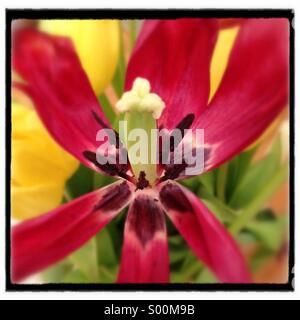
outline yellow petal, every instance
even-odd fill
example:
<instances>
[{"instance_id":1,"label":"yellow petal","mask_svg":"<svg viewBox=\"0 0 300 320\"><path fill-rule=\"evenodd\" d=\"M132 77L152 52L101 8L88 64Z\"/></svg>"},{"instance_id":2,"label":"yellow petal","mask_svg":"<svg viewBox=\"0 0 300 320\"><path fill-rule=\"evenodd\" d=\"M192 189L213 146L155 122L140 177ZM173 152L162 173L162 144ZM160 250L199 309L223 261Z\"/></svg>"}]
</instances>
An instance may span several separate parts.
<instances>
[{"instance_id":1,"label":"yellow petal","mask_svg":"<svg viewBox=\"0 0 300 320\"><path fill-rule=\"evenodd\" d=\"M239 30L239 26L229 28L221 29L219 30L217 42L213 53L212 60L210 68L210 95L209 100L210 102L218 88L220 84L228 63L229 56L233 47L235 40ZM269 137L274 131L274 129L278 127L278 119L271 123L270 125L255 142L248 146L245 150L251 149ZM277 117L280 118L281 116Z\"/></svg>"},{"instance_id":2,"label":"yellow petal","mask_svg":"<svg viewBox=\"0 0 300 320\"><path fill-rule=\"evenodd\" d=\"M66 181L78 168L79 162L59 146L49 134L44 127L34 109L13 102L12 109L12 192L15 195L12 197L13 217L28 217L37 215L52 209L58 205L62 199L64 186ZM46 189L49 191L49 199L45 200ZM40 198L43 199L44 204L38 204ZM41 196L38 195L38 190L42 190ZM43 211L36 211L42 206Z\"/></svg>"},{"instance_id":3,"label":"yellow petal","mask_svg":"<svg viewBox=\"0 0 300 320\"><path fill-rule=\"evenodd\" d=\"M120 37L119 20L41 20L39 25L41 30L42 30L55 35L67 36L72 39L82 64L89 78L95 93L98 96L111 81L115 71L119 55L119 41Z\"/></svg>"},{"instance_id":4,"label":"yellow petal","mask_svg":"<svg viewBox=\"0 0 300 320\"><path fill-rule=\"evenodd\" d=\"M64 186L63 184L46 184L48 185L24 186L26 187L18 186L12 186L11 203L11 209L12 217L19 220L29 219L42 214L57 207L61 203L63 194Z\"/></svg>"},{"instance_id":5,"label":"yellow petal","mask_svg":"<svg viewBox=\"0 0 300 320\"><path fill-rule=\"evenodd\" d=\"M229 56L238 32L239 26L231 28L225 29L221 29L219 32L217 42L214 51L211 64L210 71L210 86L211 84L210 92L210 96L209 101L211 100L217 90L219 86L225 71L228 62Z\"/></svg>"}]
</instances>

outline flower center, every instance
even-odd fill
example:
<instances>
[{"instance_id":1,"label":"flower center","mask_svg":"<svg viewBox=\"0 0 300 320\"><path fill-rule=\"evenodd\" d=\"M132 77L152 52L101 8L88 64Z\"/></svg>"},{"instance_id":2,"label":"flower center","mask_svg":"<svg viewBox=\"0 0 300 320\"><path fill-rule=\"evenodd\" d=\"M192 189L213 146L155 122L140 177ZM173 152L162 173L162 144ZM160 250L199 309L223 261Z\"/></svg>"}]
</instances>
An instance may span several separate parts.
<instances>
[{"instance_id":1,"label":"flower center","mask_svg":"<svg viewBox=\"0 0 300 320\"><path fill-rule=\"evenodd\" d=\"M151 87L148 80L141 78L136 78L134 82L131 90L124 93L116 105L117 109L121 112L125 112L125 116L121 126L120 136L125 144L128 151L128 155L134 175L138 180L142 171L143 179L148 181L151 186L157 178L157 168L155 158L157 155L157 140L156 131L157 127L156 120L160 117L165 105L161 98L156 94L150 92Z\"/></svg>"}]
</instances>

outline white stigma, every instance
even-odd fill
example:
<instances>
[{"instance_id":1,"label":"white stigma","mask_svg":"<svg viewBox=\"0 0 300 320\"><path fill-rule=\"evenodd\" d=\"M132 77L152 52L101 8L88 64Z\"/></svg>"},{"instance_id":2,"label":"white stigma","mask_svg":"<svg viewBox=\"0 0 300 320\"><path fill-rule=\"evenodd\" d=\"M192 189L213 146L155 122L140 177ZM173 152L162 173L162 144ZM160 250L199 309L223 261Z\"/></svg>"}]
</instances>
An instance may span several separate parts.
<instances>
[{"instance_id":1,"label":"white stigma","mask_svg":"<svg viewBox=\"0 0 300 320\"><path fill-rule=\"evenodd\" d=\"M165 104L161 98L155 93L150 93L151 87L149 81L143 78L137 77L134 82L131 90L124 93L119 101L117 102L116 107L120 112L128 112L132 111L147 112L152 113L153 119L159 119L164 108L165 108Z\"/></svg>"}]
</instances>

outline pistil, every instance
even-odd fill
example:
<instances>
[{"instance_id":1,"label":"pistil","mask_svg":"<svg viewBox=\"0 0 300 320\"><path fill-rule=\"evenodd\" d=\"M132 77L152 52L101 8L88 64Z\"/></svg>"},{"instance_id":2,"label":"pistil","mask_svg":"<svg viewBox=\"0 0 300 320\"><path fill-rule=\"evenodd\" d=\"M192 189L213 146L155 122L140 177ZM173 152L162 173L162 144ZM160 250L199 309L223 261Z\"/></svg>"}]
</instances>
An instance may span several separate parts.
<instances>
[{"instance_id":1,"label":"pistil","mask_svg":"<svg viewBox=\"0 0 300 320\"><path fill-rule=\"evenodd\" d=\"M165 106L165 105L161 98L156 94L150 92L150 84L146 79L138 78L134 82L132 89L124 94L118 102L116 106L120 112L125 112L124 121L120 135L128 150L128 155L132 169L137 179L140 177L140 173L143 172L144 178L152 185L157 178L157 168L156 164L157 146L157 139L155 133L155 129L157 129L156 121L160 116Z\"/></svg>"}]
</instances>

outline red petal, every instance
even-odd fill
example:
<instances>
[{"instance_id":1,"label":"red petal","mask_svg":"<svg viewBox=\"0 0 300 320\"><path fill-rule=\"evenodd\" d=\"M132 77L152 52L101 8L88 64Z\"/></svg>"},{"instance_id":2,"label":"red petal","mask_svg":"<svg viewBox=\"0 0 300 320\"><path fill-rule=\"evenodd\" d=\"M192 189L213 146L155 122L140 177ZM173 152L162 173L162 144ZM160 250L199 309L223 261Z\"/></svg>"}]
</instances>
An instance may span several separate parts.
<instances>
[{"instance_id":1,"label":"red petal","mask_svg":"<svg viewBox=\"0 0 300 320\"><path fill-rule=\"evenodd\" d=\"M221 18L223 19L218 19L218 21L220 28L224 29L234 27L239 25L245 21L246 21L246 19L240 18Z\"/></svg>"},{"instance_id":2,"label":"red petal","mask_svg":"<svg viewBox=\"0 0 300 320\"><path fill-rule=\"evenodd\" d=\"M233 49L221 84L210 105L193 126L204 129L204 139L207 147L211 149L210 156L206 170L216 167L241 151L257 139L276 117L288 102L289 46L289 23L287 19L248 19L242 25Z\"/></svg>"},{"instance_id":3,"label":"red petal","mask_svg":"<svg viewBox=\"0 0 300 320\"><path fill-rule=\"evenodd\" d=\"M100 128L92 114L93 110L105 124L106 128L110 125L106 119L94 94L88 79L82 67L71 42L68 38L50 36L32 29L20 30L14 35L13 50L13 64L14 70L27 82L23 89L32 98L38 112L46 127L58 143L82 162L89 166L91 164L85 159L82 154L85 150L95 151L99 144L96 140L96 133Z\"/></svg>"},{"instance_id":4,"label":"red petal","mask_svg":"<svg viewBox=\"0 0 300 320\"><path fill-rule=\"evenodd\" d=\"M135 78L140 77L147 78L150 82L152 87L152 91L158 94L163 99L166 104L166 108L159 120L159 125L171 129L175 127L186 115L192 113L198 116L206 107L210 89L209 82L209 69L210 61L216 38L218 25L216 21L212 19L179 19L175 20L166 20L146 21L141 32L127 69L126 82L126 90L130 89Z\"/></svg>"},{"instance_id":5,"label":"red petal","mask_svg":"<svg viewBox=\"0 0 300 320\"><path fill-rule=\"evenodd\" d=\"M125 227L124 240L120 269L118 278L118 282L123 283L167 283L169 280L169 264L167 238L165 222L165 218L162 210L156 200L149 196L145 195L138 195L130 207Z\"/></svg>"},{"instance_id":6,"label":"red petal","mask_svg":"<svg viewBox=\"0 0 300 320\"><path fill-rule=\"evenodd\" d=\"M126 182L120 183L118 182L114 184L83 196L56 209L42 216L26 221L15 226L12 230L12 281L17 282L31 274L37 272L46 267L57 262L81 246L98 232L109 222L129 203L131 195L130 187Z\"/></svg>"},{"instance_id":7,"label":"red petal","mask_svg":"<svg viewBox=\"0 0 300 320\"><path fill-rule=\"evenodd\" d=\"M196 196L185 188L176 183L167 183L162 188L160 192L160 197L168 215L176 227L185 239L188 244L200 260L209 267L222 282L229 283L246 283L251 282L249 272L243 257L236 243L224 227L204 205Z\"/></svg>"}]
</instances>

